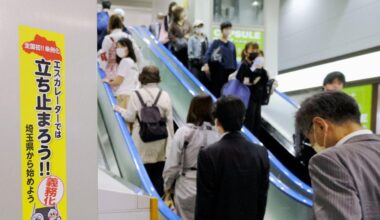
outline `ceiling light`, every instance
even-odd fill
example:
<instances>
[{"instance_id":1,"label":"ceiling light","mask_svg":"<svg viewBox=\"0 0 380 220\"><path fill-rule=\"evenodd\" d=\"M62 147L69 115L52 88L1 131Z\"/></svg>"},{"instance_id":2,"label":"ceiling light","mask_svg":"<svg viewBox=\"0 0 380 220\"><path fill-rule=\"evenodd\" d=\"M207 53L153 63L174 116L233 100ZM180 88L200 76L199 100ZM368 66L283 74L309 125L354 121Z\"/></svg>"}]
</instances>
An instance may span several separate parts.
<instances>
[{"instance_id":1,"label":"ceiling light","mask_svg":"<svg viewBox=\"0 0 380 220\"><path fill-rule=\"evenodd\" d=\"M256 7L260 5L260 2L256 0L252 2L252 6Z\"/></svg>"}]
</instances>

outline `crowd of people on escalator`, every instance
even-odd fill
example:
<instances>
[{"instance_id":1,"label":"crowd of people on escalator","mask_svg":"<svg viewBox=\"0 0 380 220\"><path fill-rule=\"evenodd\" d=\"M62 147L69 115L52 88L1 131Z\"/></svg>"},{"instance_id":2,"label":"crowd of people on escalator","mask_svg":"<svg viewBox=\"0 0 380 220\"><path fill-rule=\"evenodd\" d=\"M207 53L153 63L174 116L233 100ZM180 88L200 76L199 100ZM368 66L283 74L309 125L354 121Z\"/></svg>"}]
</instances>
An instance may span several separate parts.
<instances>
[{"instance_id":1,"label":"crowd of people on escalator","mask_svg":"<svg viewBox=\"0 0 380 220\"><path fill-rule=\"evenodd\" d=\"M172 1L166 14L158 13L157 21L148 27L153 36L169 50L212 94L201 93L193 97L190 104L185 125L181 126L175 131L171 95L160 87L162 72L158 67L145 61L141 50L124 24L125 12L121 9L111 10L111 2L102 0L102 11L98 13L98 63L105 73L103 82L110 85L117 101L114 110L120 113L125 120L149 177L158 194L163 197L166 204L185 220L234 219L263 219L265 214L269 185L269 162L267 150L263 147L249 142L240 131L244 125L255 135L260 134L261 106L267 104L275 83L269 76L265 68L264 55L258 44L254 42L247 43L241 55L241 59L238 64L235 44L230 39L233 26L229 21L220 24L221 38L210 42L203 29L204 23L198 19L192 24L187 20L184 8ZM379 158L380 139L360 126L360 112L355 101L347 95L331 90L341 90L345 82L344 75L337 71L328 75L323 83L325 92L307 99L301 106L296 115L296 126L309 140L315 150L324 152L314 156L310 163L310 172L314 189L314 216L319 219L376 219L369 216L380 216L379 212L363 210L362 205L374 205L364 202L371 201L379 206L379 188L372 185L373 181L380 181L379 175L369 179L369 173L363 169L380 167ZM369 162L362 164L357 161L350 161L355 154ZM357 191L364 186L372 186L373 191ZM351 175L353 170L362 174ZM212 95L218 99L214 104ZM358 144L364 149L359 151ZM353 207L348 212L346 207ZM360 196L366 196L362 201Z\"/></svg>"},{"instance_id":2,"label":"crowd of people on escalator","mask_svg":"<svg viewBox=\"0 0 380 220\"><path fill-rule=\"evenodd\" d=\"M159 195L165 197L167 202L174 201L176 213L184 219L210 219L225 215L231 215L240 209L242 218L255 215L264 216L269 182L269 163L266 150L260 146L247 142L240 132L246 118L246 107L240 99L232 96L223 96L214 105L212 95L203 93L198 95L191 100L186 123L174 133L173 108L170 95L159 87L161 79L160 69L153 65L146 65L141 50L124 24L124 12L120 9L111 10L110 1L103 1L103 9L98 15L98 63L105 73L103 82L110 85L117 101L115 111L120 112L129 128L148 175ZM249 72L255 58L251 53L253 49L258 57L258 45L252 43L253 47L247 46L244 52L244 66L250 66L238 73L235 45L227 39L231 32L232 24L228 22L221 23L222 38L209 44L208 40L202 29L204 22L197 20L192 26L186 19L184 8L173 3L169 7L169 14L157 16L162 22L158 24L152 24L150 28L153 33L178 59L186 67L203 83L207 85L218 98L222 95L218 92L228 80L229 75L234 72L240 81L252 87L253 80L260 81ZM244 207L254 197L256 210ZM231 143L241 145L241 148L234 149ZM226 199L224 203L218 202L221 197ZM100 22L109 19L106 24ZM240 189L241 193L236 193L236 189ZM240 194L244 191L244 199ZM228 182L222 181L229 178ZM219 70L222 74L218 75Z\"/></svg>"}]
</instances>

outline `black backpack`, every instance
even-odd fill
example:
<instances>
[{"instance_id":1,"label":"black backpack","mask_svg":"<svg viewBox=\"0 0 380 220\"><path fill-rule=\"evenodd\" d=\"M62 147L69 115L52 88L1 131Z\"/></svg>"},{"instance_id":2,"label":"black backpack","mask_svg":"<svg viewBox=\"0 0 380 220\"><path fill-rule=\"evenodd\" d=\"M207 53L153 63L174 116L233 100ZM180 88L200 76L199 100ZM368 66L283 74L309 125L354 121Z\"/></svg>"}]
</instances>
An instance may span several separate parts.
<instances>
[{"instance_id":1,"label":"black backpack","mask_svg":"<svg viewBox=\"0 0 380 220\"><path fill-rule=\"evenodd\" d=\"M157 103L161 95L162 90L160 90L152 106L147 106L143 100L140 93L137 90L136 93L141 103L142 107L140 113L141 118L137 115L137 119L140 125L140 129L139 134L143 142L151 142L167 138L168 137L168 133L166 125L166 119L162 117L158 107L157 108Z\"/></svg>"}]
</instances>

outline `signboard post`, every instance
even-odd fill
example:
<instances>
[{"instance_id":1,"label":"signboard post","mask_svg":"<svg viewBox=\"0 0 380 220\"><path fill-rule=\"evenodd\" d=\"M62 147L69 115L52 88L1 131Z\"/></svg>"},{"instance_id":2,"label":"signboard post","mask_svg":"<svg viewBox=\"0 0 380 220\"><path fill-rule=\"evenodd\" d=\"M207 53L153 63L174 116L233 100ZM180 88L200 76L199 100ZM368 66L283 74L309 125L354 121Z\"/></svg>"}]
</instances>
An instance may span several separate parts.
<instances>
[{"instance_id":1,"label":"signboard post","mask_svg":"<svg viewBox=\"0 0 380 220\"><path fill-rule=\"evenodd\" d=\"M21 128L22 194L22 213L23 219L54 219L59 220L67 219L66 192L66 129L65 82L64 35L40 29L23 26L19 26L20 82Z\"/></svg>"}]
</instances>

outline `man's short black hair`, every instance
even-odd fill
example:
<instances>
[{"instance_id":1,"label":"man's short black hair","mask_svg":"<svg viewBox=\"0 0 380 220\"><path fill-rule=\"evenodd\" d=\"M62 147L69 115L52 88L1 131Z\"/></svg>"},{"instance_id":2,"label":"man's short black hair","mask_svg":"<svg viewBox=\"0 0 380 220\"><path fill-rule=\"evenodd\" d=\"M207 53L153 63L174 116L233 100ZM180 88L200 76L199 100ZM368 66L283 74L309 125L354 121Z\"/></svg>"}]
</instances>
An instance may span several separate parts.
<instances>
[{"instance_id":1,"label":"man's short black hair","mask_svg":"<svg viewBox=\"0 0 380 220\"><path fill-rule=\"evenodd\" d=\"M305 134L309 133L312 125L312 121L314 117L320 117L324 119L328 120L335 124L342 124L348 122L352 122L360 124L360 116L361 114L358 105L354 99L350 96L342 92L332 91L334 92L325 92L317 94L307 99L302 103L300 108L296 114L296 128L303 132Z\"/></svg>"},{"instance_id":2,"label":"man's short black hair","mask_svg":"<svg viewBox=\"0 0 380 220\"><path fill-rule=\"evenodd\" d=\"M220 30L223 31L223 29L230 28L232 28L232 23L228 21L224 21L226 22L222 22L220 26Z\"/></svg>"},{"instance_id":3,"label":"man's short black hair","mask_svg":"<svg viewBox=\"0 0 380 220\"><path fill-rule=\"evenodd\" d=\"M110 9L112 4L111 1L105 0L103 0L102 3L102 8L105 9Z\"/></svg>"},{"instance_id":4,"label":"man's short black hair","mask_svg":"<svg viewBox=\"0 0 380 220\"><path fill-rule=\"evenodd\" d=\"M342 73L338 71L334 71L336 72L332 72L328 74L327 75L324 79L323 84L324 87L325 85L333 83L333 81L337 79L339 81L340 81L344 86L346 82L345 77L346 76Z\"/></svg>"},{"instance_id":5,"label":"man's short black hair","mask_svg":"<svg viewBox=\"0 0 380 220\"><path fill-rule=\"evenodd\" d=\"M239 98L232 96L225 96L218 99L214 106L213 113L213 117L217 119L225 131L228 132L238 131L242 128L245 115L245 107L243 103Z\"/></svg>"}]
</instances>

